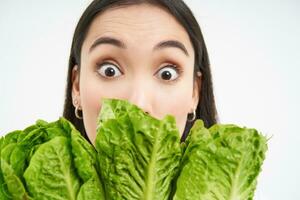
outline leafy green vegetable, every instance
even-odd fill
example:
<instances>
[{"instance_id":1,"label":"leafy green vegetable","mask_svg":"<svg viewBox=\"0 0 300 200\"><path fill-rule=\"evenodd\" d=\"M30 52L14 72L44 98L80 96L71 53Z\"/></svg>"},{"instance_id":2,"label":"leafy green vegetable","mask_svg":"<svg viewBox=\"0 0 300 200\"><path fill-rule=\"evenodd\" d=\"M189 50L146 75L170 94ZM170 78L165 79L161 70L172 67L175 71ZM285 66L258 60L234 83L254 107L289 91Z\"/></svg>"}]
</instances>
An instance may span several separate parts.
<instances>
[{"instance_id":1,"label":"leafy green vegetable","mask_svg":"<svg viewBox=\"0 0 300 200\"><path fill-rule=\"evenodd\" d=\"M101 175L105 184L106 199L144 199L205 200L253 199L256 183L256 179L261 169L267 147L266 138L253 129L241 128L234 125L215 125L208 130L200 119L196 121L186 141L180 145L179 134L175 127L175 119L171 116L167 116L161 121L147 115L139 108L125 100L104 99L98 121L98 134L96 140Z\"/></svg>"},{"instance_id":2,"label":"leafy green vegetable","mask_svg":"<svg viewBox=\"0 0 300 200\"><path fill-rule=\"evenodd\" d=\"M50 123L43 120L37 120L35 124L24 129L11 132L0 139L0 200L12 200L51 199L58 200L64 199L71 200L132 200L136 199L151 200L195 200L249 200L253 199L258 177L264 160L267 147L267 139L254 129L244 128L229 124L225 125L217 124L207 129L201 120L196 120L185 142L181 143L174 116L166 115L161 121L145 113L138 107L125 100L111 99L103 99L100 113L97 120L97 126L96 149L75 129L71 123L62 117L58 120Z\"/></svg>"},{"instance_id":3,"label":"leafy green vegetable","mask_svg":"<svg viewBox=\"0 0 300 200\"><path fill-rule=\"evenodd\" d=\"M20 179L14 172L12 168L5 160L1 160L1 167L4 179L6 183L8 190L11 194L12 199L17 199L15 200L22 199L28 199L30 198L26 191L24 186Z\"/></svg>"},{"instance_id":4,"label":"leafy green vegetable","mask_svg":"<svg viewBox=\"0 0 300 200\"><path fill-rule=\"evenodd\" d=\"M174 200L188 199L193 200L193 199L226 200L241 200L253 198L256 185L256 179L259 173L263 161L265 157L264 155L267 148L266 143L266 138L262 136L254 129L241 128L234 125L215 125L208 130L204 126L202 121L196 121L186 142L187 146L183 156L180 175L177 181L177 188Z\"/></svg>"},{"instance_id":5,"label":"leafy green vegetable","mask_svg":"<svg viewBox=\"0 0 300 200\"><path fill-rule=\"evenodd\" d=\"M30 194L37 199L66 199L75 200L80 185L80 181L78 177L76 177L74 165L73 167L72 163L72 159L70 149L70 143L66 137L57 137L41 145L32 157L30 164L24 173L24 177L26 181Z\"/></svg>"},{"instance_id":6,"label":"leafy green vegetable","mask_svg":"<svg viewBox=\"0 0 300 200\"><path fill-rule=\"evenodd\" d=\"M15 174L18 173L21 164L18 161L18 156L23 160L24 154L20 150L17 144L18 139L20 136L21 131L14 131L6 135L6 137L1 138L1 150L0 155L1 159L0 163L1 171L0 183L1 183L1 190L0 194L1 199L29 199L29 197L20 178ZM18 152L20 155L17 155Z\"/></svg>"},{"instance_id":7,"label":"leafy green vegetable","mask_svg":"<svg viewBox=\"0 0 300 200\"><path fill-rule=\"evenodd\" d=\"M104 194L102 183L99 178L98 174L99 168L97 160L97 155L95 150L80 134L77 130L73 129L71 135L71 143L73 156L74 164L77 170L79 176L84 183L82 185L77 196L77 200L83 200L98 199L100 200L105 199Z\"/></svg>"},{"instance_id":8,"label":"leafy green vegetable","mask_svg":"<svg viewBox=\"0 0 300 200\"><path fill-rule=\"evenodd\" d=\"M181 156L180 140L179 135L174 118L170 116L166 116L163 120L160 121L143 113L139 108L124 101L114 100L104 100L99 119L99 126L96 144L101 169L100 171L105 187L106 199L143 199L147 200L156 199L168 199L171 191L171 182L177 172Z\"/></svg>"},{"instance_id":9,"label":"leafy green vegetable","mask_svg":"<svg viewBox=\"0 0 300 200\"><path fill-rule=\"evenodd\" d=\"M22 131L16 131L8 134L0 140L0 156L1 154L0 181L1 185L0 192L0 199L73 199L81 200L86 199L104 199L104 195L102 183L97 172L98 166L96 152L93 146L83 138L73 125L64 118L61 118L57 121L49 123L42 120L37 120L36 124L28 127Z\"/></svg>"}]
</instances>

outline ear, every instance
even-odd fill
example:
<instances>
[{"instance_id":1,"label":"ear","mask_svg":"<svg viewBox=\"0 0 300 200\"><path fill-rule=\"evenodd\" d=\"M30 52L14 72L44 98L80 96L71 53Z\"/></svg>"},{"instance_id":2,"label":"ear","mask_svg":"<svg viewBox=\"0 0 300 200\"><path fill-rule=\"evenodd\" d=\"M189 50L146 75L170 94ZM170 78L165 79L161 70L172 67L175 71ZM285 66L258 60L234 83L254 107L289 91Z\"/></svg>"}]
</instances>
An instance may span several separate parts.
<instances>
[{"instance_id":1,"label":"ear","mask_svg":"<svg viewBox=\"0 0 300 200\"><path fill-rule=\"evenodd\" d=\"M74 105L74 101L76 98L79 103L80 106L80 93L79 80L80 76L79 69L78 65L75 65L72 70L72 97L73 103Z\"/></svg>"},{"instance_id":2,"label":"ear","mask_svg":"<svg viewBox=\"0 0 300 200\"><path fill-rule=\"evenodd\" d=\"M196 109L200 100L201 96L200 95L200 91L202 83L202 74L201 72L197 72L197 74L195 78L194 82L192 101L192 111Z\"/></svg>"}]
</instances>

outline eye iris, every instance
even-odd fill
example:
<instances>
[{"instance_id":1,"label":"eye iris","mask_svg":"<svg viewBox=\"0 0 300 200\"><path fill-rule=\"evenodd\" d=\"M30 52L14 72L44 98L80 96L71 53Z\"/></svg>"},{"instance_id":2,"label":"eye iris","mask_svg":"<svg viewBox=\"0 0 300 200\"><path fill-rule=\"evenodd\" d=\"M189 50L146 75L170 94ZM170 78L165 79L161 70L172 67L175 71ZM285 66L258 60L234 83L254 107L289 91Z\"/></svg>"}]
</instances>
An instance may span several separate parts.
<instances>
[{"instance_id":1,"label":"eye iris","mask_svg":"<svg viewBox=\"0 0 300 200\"><path fill-rule=\"evenodd\" d=\"M110 77L115 75L115 70L112 68L110 67L105 70L105 75Z\"/></svg>"},{"instance_id":2,"label":"eye iris","mask_svg":"<svg viewBox=\"0 0 300 200\"><path fill-rule=\"evenodd\" d=\"M170 72L169 71L165 71L162 73L162 77L164 80L168 80L171 79L171 75L172 76Z\"/></svg>"}]
</instances>

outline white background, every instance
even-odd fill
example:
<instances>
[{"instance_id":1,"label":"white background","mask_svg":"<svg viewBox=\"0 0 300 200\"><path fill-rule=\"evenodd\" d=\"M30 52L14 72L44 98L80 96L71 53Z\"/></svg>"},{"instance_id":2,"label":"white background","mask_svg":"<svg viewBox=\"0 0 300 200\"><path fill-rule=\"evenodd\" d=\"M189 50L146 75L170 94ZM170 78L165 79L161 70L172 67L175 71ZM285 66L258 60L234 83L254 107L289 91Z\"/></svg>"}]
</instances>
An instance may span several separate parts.
<instances>
[{"instance_id":1,"label":"white background","mask_svg":"<svg viewBox=\"0 0 300 200\"><path fill-rule=\"evenodd\" d=\"M259 0L247 1L229 0L225 1L209 0L187 0L186 3L191 7L201 26L209 52L213 74L216 98L220 121L224 123L234 123L243 126L256 128L265 134L272 137L269 142L269 148L258 183L256 199L269 200L300 200L300 134L299 130L300 96L299 92L300 54L300 1ZM81 14L90 1L60 0L43 1L39 0L14 1L6 0L0 0L0 135L16 129L22 129L35 122L39 118L49 121L55 120L62 115L68 58L74 28Z\"/></svg>"}]
</instances>

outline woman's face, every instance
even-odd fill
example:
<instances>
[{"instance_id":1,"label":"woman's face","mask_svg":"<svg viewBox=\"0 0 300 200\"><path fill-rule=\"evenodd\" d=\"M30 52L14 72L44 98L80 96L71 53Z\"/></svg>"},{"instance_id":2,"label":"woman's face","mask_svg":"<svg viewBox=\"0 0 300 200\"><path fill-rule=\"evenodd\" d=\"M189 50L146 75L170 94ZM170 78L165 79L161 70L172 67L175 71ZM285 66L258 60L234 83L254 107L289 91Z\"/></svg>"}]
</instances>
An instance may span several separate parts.
<instances>
[{"instance_id":1,"label":"woman's face","mask_svg":"<svg viewBox=\"0 0 300 200\"><path fill-rule=\"evenodd\" d=\"M101 98L112 98L125 99L135 104L154 117L161 119L168 114L175 116L178 129L181 135L183 134L187 118L187 114L197 108L199 97L200 78L195 79L195 85L193 85L194 57L194 51L186 31L176 20L173 16L163 9L152 5L144 4L125 7L109 9L99 15L93 20L81 50L81 63L80 76L78 72L78 66L74 66L73 71L73 82L72 93L73 101L77 99L82 110L85 129L91 142L94 143L96 136L97 118L101 108Z\"/></svg>"}]
</instances>

